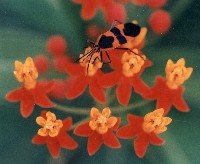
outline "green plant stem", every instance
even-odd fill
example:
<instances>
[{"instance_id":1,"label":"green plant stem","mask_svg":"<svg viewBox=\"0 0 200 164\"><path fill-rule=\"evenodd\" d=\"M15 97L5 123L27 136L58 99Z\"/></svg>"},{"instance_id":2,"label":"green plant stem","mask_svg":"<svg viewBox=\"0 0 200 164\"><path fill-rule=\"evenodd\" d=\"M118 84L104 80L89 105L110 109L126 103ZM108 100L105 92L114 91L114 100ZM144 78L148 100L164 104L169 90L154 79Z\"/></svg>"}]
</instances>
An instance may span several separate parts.
<instances>
[{"instance_id":1,"label":"green plant stem","mask_svg":"<svg viewBox=\"0 0 200 164\"><path fill-rule=\"evenodd\" d=\"M89 114L89 110L85 109L83 109L87 107L81 108L75 108L77 107L72 108L65 106L64 106L57 104L53 103L55 104L54 109L56 109L67 113L79 115L87 115ZM143 106L151 102L147 101L142 101L137 103L133 104L128 105L130 106L125 107L121 106L122 107L116 106L118 107L111 107L112 113L114 114L126 112L133 109Z\"/></svg>"}]
</instances>

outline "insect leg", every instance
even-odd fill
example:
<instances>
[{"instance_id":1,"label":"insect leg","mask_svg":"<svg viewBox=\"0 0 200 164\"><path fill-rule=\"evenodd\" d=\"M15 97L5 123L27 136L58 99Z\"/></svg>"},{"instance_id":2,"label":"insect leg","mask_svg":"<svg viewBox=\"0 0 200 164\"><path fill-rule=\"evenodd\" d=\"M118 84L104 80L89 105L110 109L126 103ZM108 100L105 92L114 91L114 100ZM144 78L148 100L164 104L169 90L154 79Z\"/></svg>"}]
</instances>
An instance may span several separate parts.
<instances>
[{"instance_id":1,"label":"insect leg","mask_svg":"<svg viewBox=\"0 0 200 164\"><path fill-rule=\"evenodd\" d=\"M96 50L94 49L92 49L92 50L85 54L81 57L76 60L76 62L77 62L86 56L86 57L83 61L92 53Z\"/></svg>"},{"instance_id":2,"label":"insect leg","mask_svg":"<svg viewBox=\"0 0 200 164\"><path fill-rule=\"evenodd\" d=\"M136 53L130 49L128 48L117 48L119 47L115 48L115 49L124 50L128 50L138 56L142 57L144 60L143 56Z\"/></svg>"},{"instance_id":3,"label":"insect leg","mask_svg":"<svg viewBox=\"0 0 200 164\"><path fill-rule=\"evenodd\" d=\"M139 55L130 49L128 48L117 48L119 47L115 48L115 49L124 50L128 50L136 55Z\"/></svg>"},{"instance_id":4,"label":"insect leg","mask_svg":"<svg viewBox=\"0 0 200 164\"><path fill-rule=\"evenodd\" d=\"M93 55L95 53L91 54L90 58L87 65L87 73L88 75L89 65L90 63Z\"/></svg>"},{"instance_id":5,"label":"insect leg","mask_svg":"<svg viewBox=\"0 0 200 164\"><path fill-rule=\"evenodd\" d=\"M105 51L107 58L108 56L109 62L106 63L111 63L111 60L109 55L107 51Z\"/></svg>"},{"instance_id":6,"label":"insect leg","mask_svg":"<svg viewBox=\"0 0 200 164\"><path fill-rule=\"evenodd\" d=\"M100 59L98 56L94 59L93 63L98 59L101 63L102 61L102 52L100 50ZM97 52L99 52L98 50Z\"/></svg>"}]
</instances>

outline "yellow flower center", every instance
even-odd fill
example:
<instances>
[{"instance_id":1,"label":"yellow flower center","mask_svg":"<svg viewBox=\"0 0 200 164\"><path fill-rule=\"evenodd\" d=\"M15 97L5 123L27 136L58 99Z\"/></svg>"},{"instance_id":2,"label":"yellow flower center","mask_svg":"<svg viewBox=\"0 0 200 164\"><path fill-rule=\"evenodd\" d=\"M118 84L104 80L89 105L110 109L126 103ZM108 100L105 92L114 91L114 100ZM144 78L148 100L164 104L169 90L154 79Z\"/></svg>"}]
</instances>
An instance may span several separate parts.
<instances>
[{"instance_id":1,"label":"yellow flower center","mask_svg":"<svg viewBox=\"0 0 200 164\"><path fill-rule=\"evenodd\" d=\"M46 119L44 119L44 118L40 116L36 118L36 121L38 125L42 126L43 127L38 130L38 135L42 136L46 136L55 137L58 135L60 130L63 126L62 120L56 120L56 117L54 113L48 112L46 114Z\"/></svg>"},{"instance_id":2,"label":"yellow flower center","mask_svg":"<svg viewBox=\"0 0 200 164\"><path fill-rule=\"evenodd\" d=\"M173 61L169 59L168 61L165 69L166 73L166 78L168 87L172 89L176 89L181 85L190 77L193 70L192 68L186 68L185 65L185 60L182 58L178 60L177 63L173 63Z\"/></svg>"},{"instance_id":3,"label":"yellow flower center","mask_svg":"<svg viewBox=\"0 0 200 164\"><path fill-rule=\"evenodd\" d=\"M115 117L110 117L111 112L109 108L104 108L101 114L98 109L93 107L90 112L90 115L91 119L89 123L89 125L92 130L96 130L99 134L105 134L108 130L108 129L113 127L117 122L117 118Z\"/></svg>"},{"instance_id":4,"label":"yellow flower center","mask_svg":"<svg viewBox=\"0 0 200 164\"><path fill-rule=\"evenodd\" d=\"M91 56L92 55L87 56L89 55L85 55L86 54L88 53L89 54L90 51L92 50L91 47L87 47L89 48L86 48L85 53L83 54L80 54L80 58L81 58L79 61L81 66L85 68L85 73L87 76L91 76L95 75L96 72L101 68L102 68L103 63L101 62L100 55L98 52L96 52ZM84 57L83 57L84 55L86 56Z\"/></svg>"},{"instance_id":5,"label":"yellow flower center","mask_svg":"<svg viewBox=\"0 0 200 164\"><path fill-rule=\"evenodd\" d=\"M36 84L36 80L38 77L38 72L35 66L32 58L30 57L28 57L23 65L21 62L17 61L15 61L15 68L14 75L19 82L23 83L24 87L27 89L31 89L35 88Z\"/></svg>"},{"instance_id":6,"label":"yellow flower center","mask_svg":"<svg viewBox=\"0 0 200 164\"><path fill-rule=\"evenodd\" d=\"M166 125L170 124L172 120L171 118L167 117L163 117L164 111L164 110L165 109L162 108L158 109L145 115L143 125L143 130L148 133L155 132L153 133L159 134L165 132L167 129Z\"/></svg>"},{"instance_id":7,"label":"yellow flower center","mask_svg":"<svg viewBox=\"0 0 200 164\"><path fill-rule=\"evenodd\" d=\"M135 55L138 54L138 50L136 49L135 49L132 51L136 53L137 54L132 53L130 54L126 52L123 55L121 59L122 65L122 70L123 74L127 77L130 77L134 75L139 72L140 72L141 69L145 62L146 56L142 55L144 56Z\"/></svg>"}]
</instances>

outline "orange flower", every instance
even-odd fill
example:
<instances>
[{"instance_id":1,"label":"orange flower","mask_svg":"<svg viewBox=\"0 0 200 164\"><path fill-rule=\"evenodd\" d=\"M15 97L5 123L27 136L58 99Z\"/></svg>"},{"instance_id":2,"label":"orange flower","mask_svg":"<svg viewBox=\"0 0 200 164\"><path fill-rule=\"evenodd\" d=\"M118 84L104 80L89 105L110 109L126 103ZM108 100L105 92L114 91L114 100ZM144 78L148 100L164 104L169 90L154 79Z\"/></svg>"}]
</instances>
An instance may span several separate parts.
<instances>
[{"instance_id":1,"label":"orange flower","mask_svg":"<svg viewBox=\"0 0 200 164\"><path fill-rule=\"evenodd\" d=\"M127 116L128 124L120 128L117 132L117 136L118 136L125 139L131 139L135 137L137 138L134 142L134 146L135 152L138 157L143 158L146 152L149 145L149 144L156 145L160 145L164 144L164 140L159 137L158 134L165 132L167 129L166 125L170 124L172 120L171 118L167 117L163 117L164 111L163 107L154 111L147 114L146 114L144 118L140 117L130 114Z\"/></svg>"},{"instance_id":2,"label":"orange flower","mask_svg":"<svg viewBox=\"0 0 200 164\"><path fill-rule=\"evenodd\" d=\"M113 55L112 56L112 62L111 67L115 70L111 72L104 75L100 78L100 83L105 87L109 88L114 86L117 85L116 93L119 103L125 106L127 105L130 99L132 91L132 88L134 88L135 92L139 93L139 94L143 95L143 92L146 92L145 84L143 84L143 82L140 77L140 76L143 72L145 68L151 66L151 62L147 59L146 60L146 56L139 54L139 50L135 49L133 51L137 54L131 53L126 53L128 52L123 53L121 60ZM138 54L140 55L135 55Z\"/></svg>"},{"instance_id":3,"label":"orange flower","mask_svg":"<svg viewBox=\"0 0 200 164\"><path fill-rule=\"evenodd\" d=\"M157 108L164 108L165 110L165 115L169 112L172 105L176 107L176 109L182 112L188 112L189 108L183 97L184 89L182 85L186 80L190 77L193 70L192 68L186 68L185 65L185 60L182 58L177 61L177 63L173 63L172 60L168 60L165 71L166 71L166 77L165 79L159 76L156 78L156 82L154 86L151 89L144 97L148 99L156 99L157 101Z\"/></svg>"},{"instance_id":4,"label":"orange flower","mask_svg":"<svg viewBox=\"0 0 200 164\"><path fill-rule=\"evenodd\" d=\"M19 102L20 100L20 110L22 117L26 117L30 116L33 111L35 104L45 108L53 107L53 104L47 96L47 95L51 90L53 83L49 83L37 82L38 74L37 70L32 59L33 58L28 57L23 65L20 61L15 61L15 69L14 74L17 80L21 83L22 83L22 87L18 88L7 93L6 98L8 101L13 102Z\"/></svg>"},{"instance_id":5,"label":"orange flower","mask_svg":"<svg viewBox=\"0 0 200 164\"><path fill-rule=\"evenodd\" d=\"M66 65L72 60L67 56L71 56L70 55L66 55L67 51L67 43L63 37L59 35L53 35L55 36L51 36L48 40L46 44L46 48L49 53L53 56L53 62L55 69L61 73L66 73Z\"/></svg>"},{"instance_id":6,"label":"orange flower","mask_svg":"<svg viewBox=\"0 0 200 164\"><path fill-rule=\"evenodd\" d=\"M78 145L74 139L69 136L66 132L67 131L69 131L72 125L72 119L69 117L63 120L57 120L55 114L50 112L42 111L40 116L36 118L36 121L38 125L42 126L43 127L39 129L37 134L33 137L32 142L34 144L40 145L41 144L47 144L48 149L51 154L54 158L58 158L60 153L60 148L65 148L71 150L75 149L79 146Z\"/></svg>"},{"instance_id":7,"label":"orange flower","mask_svg":"<svg viewBox=\"0 0 200 164\"><path fill-rule=\"evenodd\" d=\"M78 126L74 131L75 134L84 137L88 137L87 149L89 154L89 155L93 155L98 151L102 144L104 144L112 148L120 148L121 146L117 138L114 134L115 133L112 132L117 130L120 123L120 119L116 117L110 117L111 112L109 108L108 107L103 109L102 113L100 113L98 109L93 107L90 112L90 117L92 118L88 121Z\"/></svg>"},{"instance_id":8,"label":"orange flower","mask_svg":"<svg viewBox=\"0 0 200 164\"><path fill-rule=\"evenodd\" d=\"M68 89L66 94L66 98L69 99L73 99L81 95L85 90L88 84L90 94L98 101L102 103L103 103L106 101L106 97L103 88L99 82L99 79L103 74L100 69L102 67L102 63L97 59L96 61L95 58L100 54L96 52L91 59L91 60L89 63L90 57L83 57L79 62L79 64L69 63L66 67L67 72L70 76L67 81L68 85ZM85 54L91 50L91 48L90 47L85 50ZM80 55L80 56L81 57L83 54Z\"/></svg>"},{"instance_id":9,"label":"orange flower","mask_svg":"<svg viewBox=\"0 0 200 164\"><path fill-rule=\"evenodd\" d=\"M99 9L102 10L102 11L105 16L106 20L110 23L114 20L124 21L126 17L126 13L125 9L123 5L119 3L114 1L114 0L80 0L73 0L73 2L77 3L82 5L81 13L81 17L85 20L89 20L93 18L96 14Z\"/></svg>"}]
</instances>

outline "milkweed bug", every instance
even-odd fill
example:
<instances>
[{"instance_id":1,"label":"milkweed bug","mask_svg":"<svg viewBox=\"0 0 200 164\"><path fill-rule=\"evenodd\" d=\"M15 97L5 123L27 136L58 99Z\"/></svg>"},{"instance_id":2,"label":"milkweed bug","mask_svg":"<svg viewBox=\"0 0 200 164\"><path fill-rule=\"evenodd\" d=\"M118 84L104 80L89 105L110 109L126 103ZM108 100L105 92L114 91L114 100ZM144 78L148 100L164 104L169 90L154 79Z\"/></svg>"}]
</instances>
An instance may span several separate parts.
<instances>
[{"instance_id":1,"label":"milkweed bug","mask_svg":"<svg viewBox=\"0 0 200 164\"><path fill-rule=\"evenodd\" d=\"M88 52L79 58L78 61L83 58L85 58L85 59L89 57L88 64L91 62L93 54L96 52L100 52L100 60L97 56L93 61L93 62L97 59L104 63L103 60L103 54L104 52L109 61L106 63L111 63L111 61L109 55L107 51L115 49L124 50L128 50L135 54L131 49L123 47L119 47L131 41L136 38L140 34L141 30L141 28L137 23L136 21L130 22L124 24L116 20L115 20L112 25L109 31L106 32L102 34L97 38L96 42L94 42L87 40L87 44L88 42L90 44L92 49Z\"/></svg>"}]
</instances>

